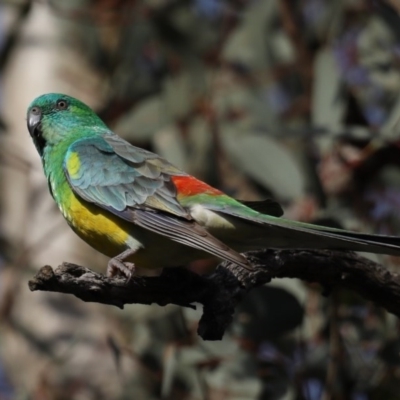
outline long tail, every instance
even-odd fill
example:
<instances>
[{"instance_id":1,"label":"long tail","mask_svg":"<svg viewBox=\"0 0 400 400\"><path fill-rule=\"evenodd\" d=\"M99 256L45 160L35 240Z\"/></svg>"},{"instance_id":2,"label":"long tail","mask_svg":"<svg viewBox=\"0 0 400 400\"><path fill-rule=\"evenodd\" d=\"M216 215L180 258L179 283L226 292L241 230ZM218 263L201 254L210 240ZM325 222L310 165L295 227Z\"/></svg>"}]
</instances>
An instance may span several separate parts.
<instances>
[{"instance_id":1,"label":"long tail","mask_svg":"<svg viewBox=\"0 0 400 400\"><path fill-rule=\"evenodd\" d=\"M266 217L269 219L263 223L269 225L269 234L283 236L284 241L272 239L271 246L276 241L277 247L290 248L327 249L338 250L347 250L372 253L393 255L400 256L400 237L359 233L338 229L303 223L271 217Z\"/></svg>"},{"instance_id":2,"label":"long tail","mask_svg":"<svg viewBox=\"0 0 400 400\"><path fill-rule=\"evenodd\" d=\"M339 229L304 223L284 219L260 213L252 210L244 215L239 208L231 207L227 214L255 223L254 227L259 235L248 239L255 245L273 248L323 249L345 250L393 255L400 256L400 237L359 233ZM263 229L256 229L257 226Z\"/></svg>"},{"instance_id":3,"label":"long tail","mask_svg":"<svg viewBox=\"0 0 400 400\"><path fill-rule=\"evenodd\" d=\"M343 237L357 241L362 241L359 245L357 244L353 250L356 251L371 252L379 254L386 254L391 255L400 256L400 238L395 236L391 236L368 234L356 233L345 231L343 233Z\"/></svg>"}]
</instances>

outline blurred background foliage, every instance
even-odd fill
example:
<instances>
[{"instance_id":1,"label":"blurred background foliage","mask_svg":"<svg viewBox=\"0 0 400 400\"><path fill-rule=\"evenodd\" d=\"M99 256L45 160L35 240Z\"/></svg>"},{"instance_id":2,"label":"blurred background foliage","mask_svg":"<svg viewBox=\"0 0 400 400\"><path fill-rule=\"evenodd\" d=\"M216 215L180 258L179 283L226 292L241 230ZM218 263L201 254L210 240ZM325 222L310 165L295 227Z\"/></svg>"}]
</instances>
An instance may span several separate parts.
<instances>
[{"instance_id":1,"label":"blurred background foliage","mask_svg":"<svg viewBox=\"0 0 400 400\"><path fill-rule=\"evenodd\" d=\"M25 109L33 98L45 92L64 92L88 102L116 132L134 144L155 151L192 174L245 201L273 197L283 205L286 217L367 232L400 235L400 139L400 2L394 0L0 0L0 400L183 399L359 400L400 399L399 322L392 316L348 292L336 289L325 298L320 287L285 278L251 292L239 307L232 325L222 342L204 342L195 335L199 312L176 307L132 306L121 312L99 304L86 304L66 295L28 292L27 281L40 266L68 260L105 271L106 260L72 235L50 198L37 154L25 128ZM369 256L396 271L400 260L385 256ZM188 266L199 273L208 273L215 264L200 261Z\"/></svg>"}]
</instances>

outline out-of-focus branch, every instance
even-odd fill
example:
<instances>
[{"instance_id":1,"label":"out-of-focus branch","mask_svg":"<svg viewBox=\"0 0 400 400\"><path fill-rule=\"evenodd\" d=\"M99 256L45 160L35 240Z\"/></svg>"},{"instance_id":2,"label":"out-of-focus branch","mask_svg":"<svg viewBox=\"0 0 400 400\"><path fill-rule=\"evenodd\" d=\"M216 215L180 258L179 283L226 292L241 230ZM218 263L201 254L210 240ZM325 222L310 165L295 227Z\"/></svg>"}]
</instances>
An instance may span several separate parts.
<instances>
[{"instance_id":1,"label":"out-of-focus branch","mask_svg":"<svg viewBox=\"0 0 400 400\"><path fill-rule=\"evenodd\" d=\"M64 263L54 270L49 266L44 266L28 284L32 291L40 290L73 294L84 301L114 305L121 308L126 304L138 303L143 304L155 303L161 305L174 304L193 308L195 303L203 303L203 314L199 322L198 333L205 340L220 340L232 319L236 305L250 289L265 284L273 278L291 277L311 282L319 282L327 291L338 286L352 290L397 316L400 316L400 276L390 272L384 267L354 253L346 252L307 250L278 250L266 249L261 251L245 253L254 266L254 271L248 271L230 263L224 262L209 276L200 276L182 268L165 269L160 277L134 277L128 282L122 277L108 278L79 265Z\"/></svg>"},{"instance_id":2,"label":"out-of-focus branch","mask_svg":"<svg viewBox=\"0 0 400 400\"><path fill-rule=\"evenodd\" d=\"M281 17L282 26L293 46L296 53L296 68L299 72L302 81L304 93L302 97L297 100L296 108L304 115L309 116L310 112L313 77L313 55L308 47L304 37L304 30L302 27L302 22L298 14L296 14L293 4L290 0L283 0L278 3Z\"/></svg>"}]
</instances>

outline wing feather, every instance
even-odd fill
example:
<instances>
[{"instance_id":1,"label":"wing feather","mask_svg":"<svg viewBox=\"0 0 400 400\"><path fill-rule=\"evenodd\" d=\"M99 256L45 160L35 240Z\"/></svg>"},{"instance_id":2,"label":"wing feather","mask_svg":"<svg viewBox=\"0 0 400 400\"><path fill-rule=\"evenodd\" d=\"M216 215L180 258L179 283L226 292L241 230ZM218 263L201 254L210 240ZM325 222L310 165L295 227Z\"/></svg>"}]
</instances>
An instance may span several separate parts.
<instances>
[{"instance_id":1,"label":"wing feather","mask_svg":"<svg viewBox=\"0 0 400 400\"><path fill-rule=\"evenodd\" d=\"M178 171L182 176L183 173L163 159L157 159L157 165L152 163L158 156L142 149L133 146L117 136L106 135L97 137L82 139L72 144L68 150L64 164L66 175L69 182L74 191L85 200L120 211L127 207L148 207L171 213L177 216L190 219L188 211L180 205L176 198L176 189L171 180L170 170ZM74 157L79 159L79 169L69 167L69 161Z\"/></svg>"},{"instance_id":2,"label":"wing feather","mask_svg":"<svg viewBox=\"0 0 400 400\"><path fill-rule=\"evenodd\" d=\"M190 217L190 212L178 202L176 185L172 182L172 176L187 175L165 160L150 152L133 146L116 135L107 134L100 137L81 139L70 146L64 164L64 169L68 180L74 192L86 201L94 203L120 217L146 229L167 237L174 241L203 251L220 258L225 259L247 268L252 268L247 260L241 255L214 237ZM72 157L79 158L79 168L69 166Z\"/></svg>"},{"instance_id":3,"label":"wing feather","mask_svg":"<svg viewBox=\"0 0 400 400\"><path fill-rule=\"evenodd\" d=\"M217 257L230 261L247 269L251 269L251 266L245 257L235 251L212 235L202 227L195 222L176 218L165 214L140 210L135 210L133 216L134 221L137 225L159 234L162 234L177 242L212 254Z\"/></svg>"}]
</instances>

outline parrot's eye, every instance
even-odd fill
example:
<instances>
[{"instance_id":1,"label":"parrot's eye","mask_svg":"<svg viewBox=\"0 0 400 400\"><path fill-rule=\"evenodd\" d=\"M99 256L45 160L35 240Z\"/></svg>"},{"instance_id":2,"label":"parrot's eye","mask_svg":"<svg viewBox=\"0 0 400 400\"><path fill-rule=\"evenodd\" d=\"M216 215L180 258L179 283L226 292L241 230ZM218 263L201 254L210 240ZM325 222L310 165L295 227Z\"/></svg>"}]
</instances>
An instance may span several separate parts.
<instances>
[{"instance_id":1,"label":"parrot's eye","mask_svg":"<svg viewBox=\"0 0 400 400\"><path fill-rule=\"evenodd\" d=\"M56 108L59 110L63 110L67 109L68 105L67 101L65 100L59 99L61 100L58 100L56 104Z\"/></svg>"},{"instance_id":2,"label":"parrot's eye","mask_svg":"<svg viewBox=\"0 0 400 400\"><path fill-rule=\"evenodd\" d=\"M31 113L35 115L39 115L41 111L40 112L40 108L35 106L36 107L32 107L31 112Z\"/></svg>"}]
</instances>

